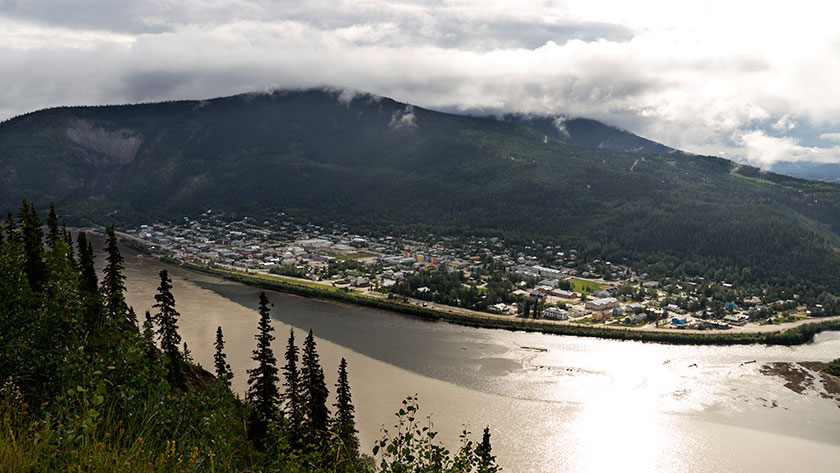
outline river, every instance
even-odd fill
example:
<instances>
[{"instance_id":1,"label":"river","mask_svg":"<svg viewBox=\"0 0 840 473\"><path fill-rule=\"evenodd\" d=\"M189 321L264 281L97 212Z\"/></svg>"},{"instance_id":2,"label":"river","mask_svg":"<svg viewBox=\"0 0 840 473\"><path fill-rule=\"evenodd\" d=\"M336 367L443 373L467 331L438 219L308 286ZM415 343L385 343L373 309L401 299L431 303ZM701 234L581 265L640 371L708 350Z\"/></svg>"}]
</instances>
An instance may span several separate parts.
<instances>
[{"instance_id":1,"label":"river","mask_svg":"<svg viewBox=\"0 0 840 473\"><path fill-rule=\"evenodd\" d=\"M429 415L444 444L454 450L464 424L477 440L484 426L491 427L493 452L506 472L780 472L785 471L840 472L840 410L834 402L815 395L800 395L785 388L781 379L759 374L759 366L768 361L827 361L840 356L840 332L820 333L813 344L794 347L737 346L725 347L677 346L470 328L268 291L277 339L272 346L280 359L290 330L294 330L299 343L313 328L329 388L333 391L340 357L346 357L362 449L368 453L384 427L392 428L401 399L417 393L422 414ZM234 372L233 389L243 394L256 334L258 289L169 266L125 248L128 301L140 316L153 305L161 268L170 270L181 332L196 361L211 370L216 326L223 326L228 358Z\"/></svg>"}]
</instances>

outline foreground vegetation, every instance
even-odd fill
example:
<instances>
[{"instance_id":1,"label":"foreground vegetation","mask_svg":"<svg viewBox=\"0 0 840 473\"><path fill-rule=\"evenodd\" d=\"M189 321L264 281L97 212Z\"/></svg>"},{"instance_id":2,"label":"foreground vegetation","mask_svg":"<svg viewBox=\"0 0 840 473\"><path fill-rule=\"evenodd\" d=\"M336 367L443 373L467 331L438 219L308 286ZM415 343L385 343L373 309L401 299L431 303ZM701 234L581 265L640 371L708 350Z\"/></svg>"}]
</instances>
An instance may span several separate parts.
<instances>
[{"instance_id":1,"label":"foreground vegetation","mask_svg":"<svg viewBox=\"0 0 840 473\"><path fill-rule=\"evenodd\" d=\"M465 431L460 448L452 453L434 440L435 432L418 424L416 397L406 399L399 411L397 425L376 444L373 458L359 452L345 360L340 365L333 413L327 406L328 393L312 332L299 349L291 333L282 368L271 350L272 331L269 302L264 293L260 298L257 345L254 351L255 368L249 371L249 389L245 400L232 393L221 328L216 334L215 376L194 364L178 333L178 313L167 272L162 270L154 314L147 312L140 331L136 314L126 305L122 260L112 226L108 231L108 262L100 280L94 269L94 252L83 231L74 244L70 234L60 227L53 209L48 219L48 233L44 235L35 208L25 201L16 218L10 214L0 232L0 434L0 471L183 472L249 471L260 472L498 472L491 451L489 430L475 443Z\"/></svg>"}]
</instances>

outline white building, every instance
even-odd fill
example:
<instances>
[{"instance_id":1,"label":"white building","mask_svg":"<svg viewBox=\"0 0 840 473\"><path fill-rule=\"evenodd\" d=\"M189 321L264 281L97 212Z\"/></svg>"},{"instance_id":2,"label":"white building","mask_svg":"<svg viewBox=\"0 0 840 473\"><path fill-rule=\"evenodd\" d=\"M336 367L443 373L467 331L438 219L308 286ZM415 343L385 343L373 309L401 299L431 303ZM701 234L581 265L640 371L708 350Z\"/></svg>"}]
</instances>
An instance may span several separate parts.
<instances>
[{"instance_id":1,"label":"white building","mask_svg":"<svg viewBox=\"0 0 840 473\"><path fill-rule=\"evenodd\" d=\"M603 298L591 300L586 302L585 306L587 310L600 311L604 311L619 307L619 303L617 299L612 297L606 297L608 298Z\"/></svg>"},{"instance_id":2,"label":"white building","mask_svg":"<svg viewBox=\"0 0 840 473\"><path fill-rule=\"evenodd\" d=\"M543 317L547 319L558 320L569 320L569 311L565 310L555 307L548 307L543 312Z\"/></svg>"}]
</instances>

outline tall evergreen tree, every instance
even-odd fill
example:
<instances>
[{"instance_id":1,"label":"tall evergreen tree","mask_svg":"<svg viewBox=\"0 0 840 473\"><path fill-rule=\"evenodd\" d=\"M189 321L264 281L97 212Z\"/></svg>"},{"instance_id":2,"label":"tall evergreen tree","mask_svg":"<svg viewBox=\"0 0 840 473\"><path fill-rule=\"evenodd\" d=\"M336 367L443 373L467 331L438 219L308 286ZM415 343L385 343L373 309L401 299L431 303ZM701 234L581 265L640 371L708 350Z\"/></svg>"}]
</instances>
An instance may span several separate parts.
<instances>
[{"instance_id":1,"label":"tall evergreen tree","mask_svg":"<svg viewBox=\"0 0 840 473\"><path fill-rule=\"evenodd\" d=\"M145 312L143 326L143 331L144 335L148 334L150 339L152 334L154 333L154 325L152 317L150 311L146 310Z\"/></svg>"},{"instance_id":2,"label":"tall evergreen tree","mask_svg":"<svg viewBox=\"0 0 840 473\"><path fill-rule=\"evenodd\" d=\"M58 225L58 220L55 208L54 203L51 202L48 216L47 221L48 230L47 237L47 243L49 244L50 248L54 248L60 237Z\"/></svg>"},{"instance_id":3,"label":"tall evergreen tree","mask_svg":"<svg viewBox=\"0 0 840 473\"><path fill-rule=\"evenodd\" d=\"M29 203L24 199L21 207L19 216L21 227L21 236L24 247L25 265L25 270L31 289L38 291L47 277L47 272L46 265L44 261L43 240L43 234L41 222L33 205Z\"/></svg>"},{"instance_id":4,"label":"tall evergreen tree","mask_svg":"<svg viewBox=\"0 0 840 473\"><path fill-rule=\"evenodd\" d=\"M17 226L14 218L10 210L7 214L5 222L5 230L8 242L14 242L17 237Z\"/></svg>"},{"instance_id":5,"label":"tall evergreen tree","mask_svg":"<svg viewBox=\"0 0 840 473\"><path fill-rule=\"evenodd\" d=\"M490 442L490 434L489 427L485 427L481 444L475 449L479 460L478 467L478 473L495 473L499 471L498 467L495 463L495 456L491 455L492 448Z\"/></svg>"},{"instance_id":6,"label":"tall evergreen tree","mask_svg":"<svg viewBox=\"0 0 840 473\"><path fill-rule=\"evenodd\" d=\"M123 266L124 259L120 252L115 232L114 223L106 229L107 241L106 245L107 263L103 273L102 288L102 292L105 299L105 308L107 316L112 320L116 321L125 316L127 309L127 305L125 299L125 276L123 275L124 265Z\"/></svg>"},{"instance_id":7,"label":"tall evergreen tree","mask_svg":"<svg viewBox=\"0 0 840 473\"><path fill-rule=\"evenodd\" d=\"M275 357L270 343L276 338L270 333L274 330L271 325L269 301L264 291L259 295L259 309L260 319L258 323L257 346L253 353L252 359L257 363L257 368L247 370L249 375L247 398L261 417L257 425L257 436L264 435L265 420L276 418L276 411L279 398L278 384L279 380Z\"/></svg>"},{"instance_id":8,"label":"tall evergreen tree","mask_svg":"<svg viewBox=\"0 0 840 473\"><path fill-rule=\"evenodd\" d=\"M156 359L157 351L154 342L154 323L150 311L146 309L144 318L142 335L148 346L147 357L150 361Z\"/></svg>"},{"instance_id":9,"label":"tall evergreen tree","mask_svg":"<svg viewBox=\"0 0 840 473\"><path fill-rule=\"evenodd\" d=\"M129 306L127 312L127 319L130 324L131 324L133 328L139 330L138 324L138 320L137 315L135 311L132 306Z\"/></svg>"},{"instance_id":10,"label":"tall evergreen tree","mask_svg":"<svg viewBox=\"0 0 840 473\"><path fill-rule=\"evenodd\" d=\"M295 344L294 329L290 329L290 333L287 346L285 353L285 364L283 368L285 381L284 383L285 391L283 395L285 407L285 412L292 431L297 432L303 427L304 417L301 388L300 372L297 365L299 358L298 349Z\"/></svg>"},{"instance_id":11,"label":"tall evergreen tree","mask_svg":"<svg viewBox=\"0 0 840 473\"><path fill-rule=\"evenodd\" d=\"M180 374L179 369L181 336L178 332L178 327L177 320L180 315L175 308L175 302L174 297L171 291L172 287L172 282L168 275L168 271L165 269L160 271L160 285L158 288L158 292L155 296L156 303L152 306L157 308L158 312L155 318L158 325L157 333L162 351L168 356L175 372L176 377Z\"/></svg>"},{"instance_id":12,"label":"tall evergreen tree","mask_svg":"<svg viewBox=\"0 0 840 473\"><path fill-rule=\"evenodd\" d=\"M216 377L224 383L229 386L232 375L230 366L227 362L224 350L224 343L223 334L221 326L217 326L216 339L214 345L215 349L214 362Z\"/></svg>"},{"instance_id":13,"label":"tall evergreen tree","mask_svg":"<svg viewBox=\"0 0 840 473\"><path fill-rule=\"evenodd\" d=\"M334 405L336 409L334 424L334 430L338 437L342 442L347 454L348 458L354 459L358 457L358 450L359 446L355 424L354 409L351 397L347 371L347 361L342 357L339 367L338 378L336 385L336 401Z\"/></svg>"},{"instance_id":14,"label":"tall evergreen tree","mask_svg":"<svg viewBox=\"0 0 840 473\"><path fill-rule=\"evenodd\" d=\"M191 352L188 347L188 345L185 341L183 344L183 348L182 355L185 362L189 363L193 363L193 360Z\"/></svg>"},{"instance_id":15,"label":"tall evergreen tree","mask_svg":"<svg viewBox=\"0 0 840 473\"><path fill-rule=\"evenodd\" d=\"M72 267L75 267L76 263L73 251L73 241L71 233L67 230L66 226L66 222L62 218L62 236L68 248L67 257Z\"/></svg>"},{"instance_id":16,"label":"tall evergreen tree","mask_svg":"<svg viewBox=\"0 0 840 473\"><path fill-rule=\"evenodd\" d=\"M79 287L85 309L85 318L88 329L92 331L101 326L102 322L102 308L100 295L98 291L98 282L94 265L94 256L92 246L87 239L85 231L80 231L77 238L77 242L79 255Z\"/></svg>"},{"instance_id":17,"label":"tall evergreen tree","mask_svg":"<svg viewBox=\"0 0 840 473\"><path fill-rule=\"evenodd\" d=\"M316 437L323 437L328 428L329 420L329 412L327 406L328 390L325 383L324 374L320 365L313 333L311 329L304 342L302 356L301 381L306 423L309 431L315 433Z\"/></svg>"}]
</instances>

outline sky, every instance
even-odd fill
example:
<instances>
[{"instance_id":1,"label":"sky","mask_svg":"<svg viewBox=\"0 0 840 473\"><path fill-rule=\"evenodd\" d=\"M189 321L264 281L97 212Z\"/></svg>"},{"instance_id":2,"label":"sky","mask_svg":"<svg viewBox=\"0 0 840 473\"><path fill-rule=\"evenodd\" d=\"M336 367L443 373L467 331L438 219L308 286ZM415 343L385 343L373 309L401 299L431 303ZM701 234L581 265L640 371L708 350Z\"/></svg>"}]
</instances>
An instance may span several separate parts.
<instances>
[{"instance_id":1,"label":"sky","mask_svg":"<svg viewBox=\"0 0 840 473\"><path fill-rule=\"evenodd\" d=\"M233 0L0 0L0 120L50 106L132 103L176 99L199 99L280 88L327 86L363 91L438 110L484 114L514 112L593 118L691 153L715 155L767 168L779 161L840 162L840 2L812 1L739 0L683 2L668 0L576 0L567 1L387 0L334 1Z\"/></svg>"}]
</instances>

